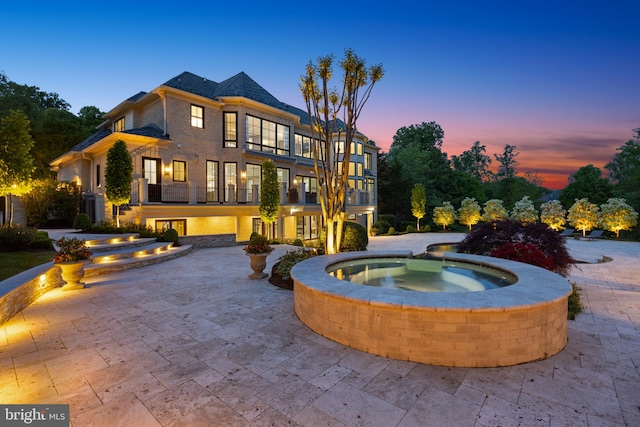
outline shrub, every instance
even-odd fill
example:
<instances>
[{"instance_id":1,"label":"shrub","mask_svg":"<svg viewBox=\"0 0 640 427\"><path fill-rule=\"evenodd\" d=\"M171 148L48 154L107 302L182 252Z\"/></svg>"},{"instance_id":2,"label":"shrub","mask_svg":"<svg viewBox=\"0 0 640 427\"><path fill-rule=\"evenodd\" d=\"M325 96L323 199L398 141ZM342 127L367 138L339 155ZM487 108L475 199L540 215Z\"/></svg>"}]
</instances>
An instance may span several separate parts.
<instances>
[{"instance_id":1,"label":"shrub","mask_svg":"<svg viewBox=\"0 0 640 427\"><path fill-rule=\"evenodd\" d=\"M554 267L552 256L547 256L534 245L530 243L507 242L498 247L491 250L490 255L495 257L517 261L530 264L553 271Z\"/></svg>"},{"instance_id":2,"label":"shrub","mask_svg":"<svg viewBox=\"0 0 640 427\"><path fill-rule=\"evenodd\" d=\"M515 243L530 244L534 246L545 256L550 257L553 265L549 269L565 277L574 261L566 248L564 238L543 224L536 223L525 225L517 221L506 220L481 223L462 240L457 246L458 252L482 255L490 255L492 251L507 243Z\"/></svg>"},{"instance_id":3,"label":"shrub","mask_svg":"<svg viewBox=\"0 0 640 427\"><path fill-rule=\"evenodd\" d=\"M90 231L92 227L92 222L90 218L87 214L83 213L79 213L74 217L72 228L79 230L86 231Z\"/></svg>"},{"instance_id":4,"label":"shrub","mask_svg":"<svg viewBox=\"0 0 640 427\"><path fill-rule=\"evenodd\" d=\"M37 231L35 234L35 239L31 245L31 249L36 250L53 250L53 243L49 236L47 232L43 231Z\"/></svg>"},{"instance_id":5,"label":"shrub","mask_svg":"<svg viewBox=\"0 0 640 427\"><path fill-rule=\"evenodd\" d=\"M33 228L18 226L2 226L0 229L0 250L5 252L24 251L29 249L36 238L36 230Z\"/></svg>"},{"instance_id":6,"label":"shrub","mask_svg":"<svg viewBox=\"0 0 640 427\"><path fill-rule=\"evenodd\" d=\"M415 227L412 225L407 225L405 230L406 230L407 233L411 233L415 232Z\"/></svg>"},{"instance_id":7,"label":"shrub","mask_svg":"<svg viewBox=\"0 0 640 427\"><path fill-rule=\"evenodd\" d=\"M376 229L378 234L386 234L391 226L389 222L381 220L380 220L373 224L372 229Z\"/></svg>"},{"instance_id":8,"label":"shrub","mask_svg":"<svg viewBox=\"0 0 640 427\"><path fill-rule=\"evenodd\" d=\"M368 237L366 229L360 224L353 222L344 222L343 229L343 233L340 251L348 252L346 251L364 251L367 249L368 241Z\"/></svg>"},{"instance_id":9,"label":"shrub","mask_svg":"<svg viewBox=\"0 0 640 427\"><path fill-rule=\"evenodd\" d=\"M284 280L290 279L290 272L294 265L303 260L315 255L315 251L311 251L307 250L301 248L301 249L292 250L288 251L278 259L274 266L274 272L278 273Z\"/></svg>"},{"instance_id":10,"label":"shrub","mask_svg":"<svg viewBox=\"0 0 640 427\"><path fill-rule=\"evenodd\" d=\"M426 232L430 232L431 230L431 226L429 224L425 224L422 228L421 231Z\"/></svg>"},{"instance_id":11,"label":"shrub","mask_svg":"<svg viewBox=\"0 0 640 427\"><path fill-rule=\"evenodd\" d=\"M169 228L160 233L159 238L158 236L157 241L162 242L172 242L177 246L179 242L179 236L177 230L173 229L174 228Z\"/></svg>"},{"instance_id":12,"label":"shrub","mask_svg":"<svg viewBox=\"0 0 640 427\"><path fill-rule=\"evenodd\" d=\"M302 247L304 246L302 240L299 238L297 238L293 241L292 245L300 247Z\"/></svg>"},{"instance_id":13,"label":"shrub","mask_svg":"<svg viewBox=\"0 0 640 427\"><path fill-rule=\"evenodd\" d=\"M391 235L393 235L397 234L395 229L394 227L391 227L387 230L389 231L385 234Z\"/></svg>"}]
</instances>

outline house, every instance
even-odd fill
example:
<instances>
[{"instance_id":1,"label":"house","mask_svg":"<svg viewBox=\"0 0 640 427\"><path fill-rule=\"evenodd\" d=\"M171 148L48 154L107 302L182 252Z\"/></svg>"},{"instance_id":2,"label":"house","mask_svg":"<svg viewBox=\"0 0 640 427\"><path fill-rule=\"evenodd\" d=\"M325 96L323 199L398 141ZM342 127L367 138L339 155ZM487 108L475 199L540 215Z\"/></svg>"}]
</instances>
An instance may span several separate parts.
<instances>
[{"instance_id":1,"label":"house","mask_svg":"<svg viewBox=\"0 0 640 427\"><path fill-rule=\"evenodd\" d=\"M174 227L181 236L199 236L214 240L246 241L252 232L263 230L259 214L259 200L262 163L269 159L276 163L281 193L281 203L278 218L270 232L273 237L282 240L318 238L322 227L321 207L318 198L318 187L323 184L315 176L311 150L312 140L307 111L282 103L243 72L218 83L185 71L149 92L141 92L124 101L104 115L105 120L93 135L50 163L59 180L74 181L81 186L84 195L83 210L96 222L113 219L114 207L105 196L104 177L107 152L117 140L125 141L132 157L134 170L131 201L121 214L120 221L147 225L157 230ZM346 207L348 218L370 229L376 217L376 163L378 147L359 132L353 142L349 167L350 188ZM344 141L336 141L337 153L344 152Z\"/></svg>"}]
</instances>

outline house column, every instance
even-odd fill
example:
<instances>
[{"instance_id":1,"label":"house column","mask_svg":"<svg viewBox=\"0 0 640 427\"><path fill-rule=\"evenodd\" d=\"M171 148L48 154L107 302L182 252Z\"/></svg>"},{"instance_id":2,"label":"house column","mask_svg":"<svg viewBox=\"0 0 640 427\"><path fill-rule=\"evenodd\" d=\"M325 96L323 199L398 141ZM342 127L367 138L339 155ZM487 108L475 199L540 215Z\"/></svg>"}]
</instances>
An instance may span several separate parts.
<instances>
[{"instance_id":1,"label":"house column","mask_svg":"<svg viewBox=\"0 0 640 427\"><path fill-rule=\"evenodd\" d=\"M188 181L189 193L189 204L193 205L197 204L197 188L196 184L192 181Z\"/></svg>"},{"instance_id":2,"label":"house column","mask_svg":"<svg viewBox=\"0 0 640 427\"><path fill-rule=\"evenodd\" d=\"M147 204L148 202L148 179L144 178L139 178L139 204Z\"/></svg>"}]
</instances>

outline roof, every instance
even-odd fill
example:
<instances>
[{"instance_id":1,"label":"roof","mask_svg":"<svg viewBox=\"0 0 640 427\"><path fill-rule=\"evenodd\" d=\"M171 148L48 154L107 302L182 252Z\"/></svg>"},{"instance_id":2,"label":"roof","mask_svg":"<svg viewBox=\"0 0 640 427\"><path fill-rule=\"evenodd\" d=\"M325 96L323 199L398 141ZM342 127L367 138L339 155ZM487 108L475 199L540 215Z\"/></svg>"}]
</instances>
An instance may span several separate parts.
<instances>
[{"instance_id":1,"label":"roof","mask_svg":"<svg viewBox=\"0 0 640 427\"><path fill-rule=\"evenodd\" d=\"M168 140L169 138L156 124L151 124L141 128L131 129L122 131L121 133L136 135ZM81 151L87 148L113 133L110 129L102 129L93 134L72 148L70 151Z\"/></svg>"}]
</instances>

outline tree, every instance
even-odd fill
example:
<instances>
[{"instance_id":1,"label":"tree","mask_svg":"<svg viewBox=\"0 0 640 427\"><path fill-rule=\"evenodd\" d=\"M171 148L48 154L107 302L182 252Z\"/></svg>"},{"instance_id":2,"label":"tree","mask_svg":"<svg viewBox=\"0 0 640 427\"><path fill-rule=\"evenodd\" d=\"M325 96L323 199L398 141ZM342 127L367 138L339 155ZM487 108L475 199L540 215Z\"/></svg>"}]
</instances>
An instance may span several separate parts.
<instances>
[{"instance_id":1,"label":"tree","mask_svg":"<svg viewBox=\"0 0 640 427\"><path fill-rule=\"evenodd\" d=\"M411 187L405 176L402 163L397 159L389 157L387 153L378 153L377 169L378 179L378 209L379 213L392 214L399 218L410 215L407 199L403 199L405 192L404 190Z\"/></svg>"},{"instance_id":2,"label":"tree","mask_svg":"<svg viewBox=\"0 0 640 427\"><path fill-rule=\"evenodd\" d=\"M577 199L587 198L597 205L604 204L608 199L612 197L613 186L608 179L602 177L602 170L590 164L581 168L569 177L569 183L560 194L559 199L565 207L570 205Z\"/></svg>"},{"instance_id":3,"label":"tree","mask_svg":"<svg viewBox=\"0 0 640 427\"><path fill-rule=\"evenodd\" d=\"M566 222L566 211L559 200L552 200L541 205L541 212L540 216L541 222L545 224L550 228L557 231L563 227Z\"/></svg>"},{"instance_id":4,"label":"tree","mask_svg":"<svg viewBox=\"0 0 640 427\"><path fill-rule=\"evenodd\" d=\"M586 198L581 199L576 199L575 203L569 208L567 217L569 224L573 225L576 229L581 230L585 237L586 232L595 228L599 222L599 209L597 205L591 202Z\"/></svg>"},{"instance_id":5,"label":"tree","mask_svg":"<svg viewBox=\"0 0 640 427\"><path fill-rule=\"evenodd\" d=\"M276 221L280 205L280 191L278 182L277 169L275 163L270 160L265 160L262 165L262 179L260 191L260 202L259 209L260 217L264 225L267 225L267 238L270 232L270 228L269 225Z\"/></svg>"},{"instance_id":6,"label":"tree","mask_svg":"<svg viewBox=\"0 0 640 427\"><path fill-rule=\"evenodd\" d=\"M619 232L622 230L629 230L637 225L638 214L632 207L627 204L625 199L621 198L610 198L607 203L600 206L600 223L601 227L608 231L616 232L616 238L619 238Z\"/></svg>"},{"instance_id":7,"label":"tree","mask_svg":"<svg viewBox=\"0 0 640 427\"><path fill-rule=\"evenodd\" d=\"M516 152L517 147L507 144L504 149L503 154L501 155L494 154L495 159L500 163L500 165L496 174L497 179L512 178L516 176L515 168L520 164L514 159L520 154L517 150Z\"/></svg>"},{"instance_id":8,"label":"tree","mask_svg":"<svg viewBox=\"0 0 640 427\"><path fill-rule=\"evenodd\" d=\"M524 196L521 200L517 202L512 210L511 214L510 219L522 222L523 224L534 223L538 222L538 212L535 208L533 203L528 196Z\"/></svg>"},{"instance_id":9,"label":"tree","mask_svg":"<svg viewBox=\"0 0 640 427\"><path fill-rule=\"evenodd\" d=\"M613 160L603 167L609 171L609 178L614 181L613 193L617 198L624 197L627 203L637 211L640 211L640 128L636 128L634 137L617 149L618 152L614 155Z\"/></svg>"},{"instance_id":10,"label":"tree","mask_svg":"<svg viewBox=\"0 0 640 427\"><path fill-rule=\"evenodd\" d=\"M469 174L480 181L485 181L489 179L492 174L489 168L492 161L490 156L486 155L486 145L480 145L480 141L475 141L470 149L462 152L459 156L452 156L452 163L455 169Z\"/></svg>"},{"instance_id":11,"label":"tree","mask_svg":"<svg viewBox=\"0 0 640 427\"><path fill-rule=\"evenodd\" d=\"M105 171L105 192L108 199L113 205L117 206L116 221L116 227L120 226L119 219L120 209L121 205L128 203L131 197L131 185L133 177L133 166L132 159L126 144L123 140L117 140L107 153L107 161Z\"/></svg>"},{"instance_id":12,"label":"tree","mask_svg":"<svg viewBox=\"0 0 640 427\"><path fill-rule=\"evenodd\" d=\"M411 200L411 207L412 213L417 219L417 230L420 230L420 219L424 217L426 213L426 198L424 186L422 184L416 183L412 189Z\"/></svg>"},{"instance_id":13,"label":"tree","mask_svg":"<svg viewBox=\"0 0 640 427\"><path fill-rule=\"evenodd\" d=\"M85 106L80 109L78 114L78 118L80 119L83 129L87 136L92 134L96 132L96 127L104 121L103 116L106 114L94 106Z\"/></svg>"},{"instance_id":14,"label":"tree","mask_svg":"<svg viewBox=\"0 0 640 427\"><path fill-rule=\"evenodd\" d=\"M334 57L330 55L318 58L317 63L309 62L305 73L301 78L300 88L308 113L313 143L312 150L315 174L321 184L319 188L321 209L326 229L325 252L330 254L339 252L341 243L345 213L345 202L348 185L348 167L340 168L340 164L349 165L352 141L357 131L357 121L376 83L380 81L384 74L382 65L366 66L365 60L356 55L351 49L346 49L344 59L339 63L343 73L342 87L338 89L330 89L330 82L333 75L333 65ZM333 142L344 142L344 153L341 153L340 145Z\"/></svg>"},{"instance_id":15,"label":"tree","mask_svg":"<svg viewBox=\"0 0 640 427\"><path fill-rule=\"evenodd\" d=\"M481 220L488 222L505 220L508 218L508 214L507 210L503 207L503 201L498 199L491 199L486 202L484 206L484 210L482 215Z\"/></svg>"},{"instance_id":16,"label":"tree","mask_svg":"<svg viewBox=\"0 0 640 427\"><path fill-rule=\"evenodd\" d=\"M30 151L34 143L30 133L30 126L28 118L23 112L12 110L7 117L0 119L0 196L6 196L8 203L8 225L13 226L13 208L12 195L20 196L27 193L31 186L31 176L33 169L33 160Z\"/></svg>"},{"instance_id":17,"label":"tree","mask_svg":"<svg viewBox=\"0 0 640 427\"><path fill-rule=\"evenodd\" d=\"M433 220L436 225L442 225L444 230L446 230L446 226L450 225L454 223L457 217L455 210L453 206L449 201L445 201L442 206L435 207L433 214Z\"/></svg>"},{"instance_id":18,"label":"tree","mask_svg":"<svg viewBox=\"0 0 640 427\"><path fill-rule=\"evenodd\" d=\"M471 227L479 222L481 217L481 208L479 204L475 198L466 198L462 200L460 208L458 210L458 217L460 223L469 227L471 231Z\"/></svg>"}]
</instances>

